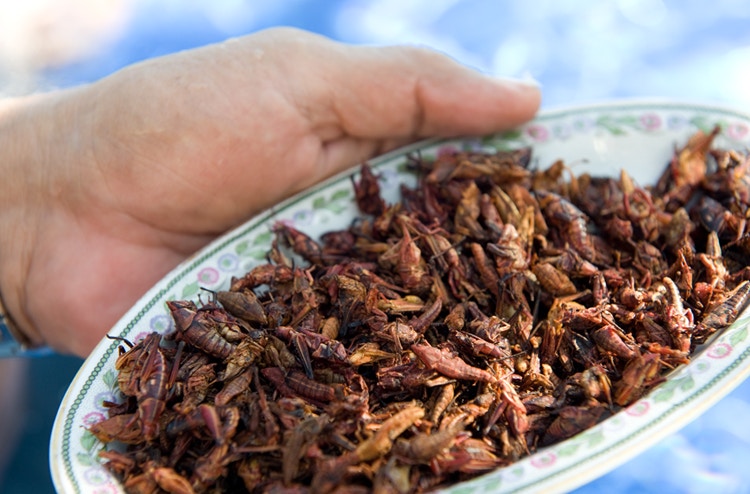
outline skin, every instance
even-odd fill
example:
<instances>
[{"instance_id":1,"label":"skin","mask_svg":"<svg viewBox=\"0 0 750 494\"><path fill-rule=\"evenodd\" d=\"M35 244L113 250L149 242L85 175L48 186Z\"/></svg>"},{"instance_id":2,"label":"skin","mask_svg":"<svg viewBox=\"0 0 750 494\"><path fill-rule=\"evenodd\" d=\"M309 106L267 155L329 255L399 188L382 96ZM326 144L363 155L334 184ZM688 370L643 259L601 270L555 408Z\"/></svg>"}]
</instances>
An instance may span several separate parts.
<instances>
[{"instance_id":1,"label":"skin","mask_svg":"<svg viewBox=\"0 0 750 494\"><path fill-rule=\"evenodd\" d=\"M341 44L310 33L283 27L133 65L90 85L0 102L0 150L4 179L0 185L0 293L18 328L35 344L47 343L60 352L86 356L133 303L173 267L220 234L296 192L379 153L423 137L491 133L516 126L534 116L540 102L540 90L533 85L487 77L462 66L438 53L416 47L358 47Z\"/></svg>"}]
</instances>

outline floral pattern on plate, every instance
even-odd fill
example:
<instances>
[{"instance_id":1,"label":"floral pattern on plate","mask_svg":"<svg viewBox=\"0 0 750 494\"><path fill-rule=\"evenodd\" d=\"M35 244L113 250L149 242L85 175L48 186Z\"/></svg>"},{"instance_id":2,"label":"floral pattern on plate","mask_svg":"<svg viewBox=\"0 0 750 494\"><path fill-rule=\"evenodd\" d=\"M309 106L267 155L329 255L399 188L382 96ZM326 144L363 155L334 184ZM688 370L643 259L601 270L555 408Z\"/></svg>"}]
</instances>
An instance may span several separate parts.
<instances>
[{"instance_id":1,"label":"floral pattern on plate","mask_svg":"<svg viewBox=\"0 0 750 494\"><path fill-rule=\"evenodd\" d=\"M370 161L380 176L384 198L391 203L398 200L399 183L414 184L415 180L404 165L410 152L432 157L446 149L504 149L533 146L534 166L545 167L562 158L574 173L615 174L624 168L640 183L654 183L670 158L675 147L698 129L708 131L718 124L723 128L716 145L744 149L750 144L750 116L720 108L669 102L623 102L551 111L540 114L533 122L513 131L485 137L422 142ZM748 331L750 316L746 313L694 356L690 364L678 368L650 394L596 426L554 446L544 448L518 462L475 479L444 489L453 494L491 490L495 492L565 492L593 479L629 459L681 427L712 405L750 374ZM174 329L165 305L166 300L197 299L204 287L213 290L228 286L232 276L240 276L263 261L272 241L271 224L284 221L314 236L333 229L345 228L355 217L356 211L350 177L356 170L336 177L282 203L222 237L173 270L155 286L118 322L109 334L136 341L152 331L167 333ZM103 402L119 399L114 365L120 342L104 339L82 366L60 406L51 438L50 464L57 492L86 493L124 492L118 480L102 466L97 453L104 447L86 428L105 417Z\"/></svg>"}]
</instances>

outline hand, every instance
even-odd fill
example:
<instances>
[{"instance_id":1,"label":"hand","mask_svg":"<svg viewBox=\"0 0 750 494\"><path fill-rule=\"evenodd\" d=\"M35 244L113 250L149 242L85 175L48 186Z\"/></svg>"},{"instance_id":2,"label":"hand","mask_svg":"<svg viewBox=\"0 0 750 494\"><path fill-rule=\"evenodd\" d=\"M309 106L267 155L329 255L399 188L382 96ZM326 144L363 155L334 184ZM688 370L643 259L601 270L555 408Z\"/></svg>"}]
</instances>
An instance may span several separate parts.
<instances>
[{"instance_id":1,"label":"hand","mask_svg":"<svg viewBox=\"0 0 750 494\"><path fill-rule=\"evenodd\" d=\"M237 39L136 64L93 84L0 104L0 149L6 180L1 186L0 293L20 328L36 343L45 342L62 352L86 355L130 306L171 268L221 233L288 196L376 154L423 137L487 133L513 127L533 117L541 97L535 86L485 77L431 51L410 47L359 47L343 45L313 34L290 29L273 29Z\"/></svg>"}]
</instances>

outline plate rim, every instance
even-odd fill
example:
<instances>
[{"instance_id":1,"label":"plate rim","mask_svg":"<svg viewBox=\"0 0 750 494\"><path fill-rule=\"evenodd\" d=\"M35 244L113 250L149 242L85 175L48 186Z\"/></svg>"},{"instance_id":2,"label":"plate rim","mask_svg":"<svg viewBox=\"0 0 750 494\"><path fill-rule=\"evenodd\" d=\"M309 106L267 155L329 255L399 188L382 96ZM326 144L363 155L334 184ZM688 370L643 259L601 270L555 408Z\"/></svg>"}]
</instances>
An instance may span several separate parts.
<instances>
[{"instance_id":1,"label":"plate rim","mask_svg":"<svg viewBox=\"0 0 750 494\"><path fill-rule=\"evenodd\" d=\"M668 410L627 436L611 444L604 450L584 458L591 466L594 473L582 480L569 476L568 471L575 468L575 464L518 486L509 492L521 492L530 488L541 488L554 483L556 490L568 490L586 483L641 453L670 434L684 427L733 390L750 374L750 366L744 365L744 370L737 368L750 357L750 347L733 359L732 364L704 385ZM216 254L219 250L245 236L275 217L278 213L350 176L360 168L357 164L318 183L261 212L215 239L173 268L140 297L130 309L114 324L107 334L127 334L146 312L176 284L193 271L202 262ZM73 417L82 399L76 388L86 389L101 372L102 362L109 359L119 344L104 337L89 355L99 355L93 360L86 359L71 382L62 400L54 421L50 439L49 463L55 489L62 493L73 477L71 458L62 454L65 444L69 444ZM616 112L646 110L663 111L676 110L725 116L745 121L750 125L750 113L723 104L660 98L633 98L567 105L543 109L530 121L514 129L519 130L544 122L592 112ZM374 167L419 149L474 136L425 138L368 160ZM647 435L647 440L626 450L616 461L607 452L633 442L633 437L638 437L664 423L666 432L656 437ZM699 408L688 408L689 402L704 394L708 388L714 390ZM681 409L685 410L679 416L688 418L672 424L667 419ZM482 479L485 475L460 484L470 486ZM74 492L80 492L77 485L73 485ZM721 384L718 392L715 384ZM60 459L64 466L61 470Z\"/></svg>"}]
</instances>

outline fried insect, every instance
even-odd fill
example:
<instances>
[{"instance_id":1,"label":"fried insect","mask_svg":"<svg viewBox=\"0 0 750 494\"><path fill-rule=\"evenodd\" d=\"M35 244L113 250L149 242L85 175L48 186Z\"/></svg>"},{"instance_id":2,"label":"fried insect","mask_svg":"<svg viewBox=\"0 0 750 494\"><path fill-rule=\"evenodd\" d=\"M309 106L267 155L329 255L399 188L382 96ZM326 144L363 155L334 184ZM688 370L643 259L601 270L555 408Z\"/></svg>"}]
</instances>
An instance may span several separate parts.
<instances>
[{"instance_id":1,"label":"fried insect","mask_svg":"<svg viewBox=\"0 0 750 494\"><path fill-rule=\"evenodd\" d=\"M568 439L636 401L664 381L666 372L688 362L694 350L737 319L750 301L750 234L747 229L750 206L750 159L740 152L710 148L718 130L698 134L674 155L655 187L641 187L624 171L617 177L574 176L562 160L542 171L531 168L531 149L495 152L443 151L434 159L411 157L407 165L419 175L417 187L402 187L401 202L389 205L381 198L378 172L363 164L353 196L363 215L344 230L325 233L319 240L286 222L275 222L268 259L205 301L168 301L176 332L163 337L155 333L134 344L124 341L115 365L121 402L107 404L109 416L89 429L99 441L120 444L100 454L128 492L421 492L444 487L514 462L544 446Z\"/></svg>"},{"instance_id":2,"label":"fried insect","mask_svg":"<svg viewBox=\"0 0 750 494\"><path fill-rule=\"evenodd\" d=\"M415 353L426 367L431 370L436 371L448 377L456 379L486 382L494 382L496 379L487 371L483 369L471 366L458 356L452 355L450 351L443 349L433 347L426 343L424 344L415 344L411 346L411 350Z\"/></svg>"}]
</instances>

